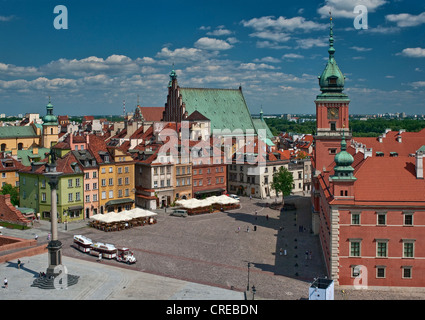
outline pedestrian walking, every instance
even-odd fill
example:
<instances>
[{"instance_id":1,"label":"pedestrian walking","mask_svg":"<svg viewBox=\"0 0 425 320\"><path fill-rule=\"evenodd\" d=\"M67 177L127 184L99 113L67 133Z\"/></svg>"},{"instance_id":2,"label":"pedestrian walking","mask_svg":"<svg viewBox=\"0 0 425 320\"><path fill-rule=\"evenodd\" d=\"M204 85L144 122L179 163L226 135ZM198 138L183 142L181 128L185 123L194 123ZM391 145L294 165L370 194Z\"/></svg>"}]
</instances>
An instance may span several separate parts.
<instances>
[{"instance_id":1,"label":"pedestrian walking","mask_svg":"<svg viewBox=\"0 0 425 320\"><path fill-rule=\"evenodd\" d=\"M309 250L305 251L305 259L307 260L308 259L309 251L307 251Z\"/></svg>"},{"instance_id":2,"label":"pedestrian walking","mask_svg":"<svg viewBox=\"0 0 425 320\"><path fill-rule=\"evenodd\" d=\"M309 260L313 259L312 258L312 251L309 251Z\"/></svg>"},{"instance_id":3,"label":"pedestrian walking","mask_svg":"<svg viewBox=\"0 0 425 320\"><path fill-rule=\"evenodd\" d=\"M247 231L248 233L250 229L248 225L247 227Z\"/></svg>"},{"instance_id":4,"label":"pedestrian walking","mask_svg":"<svg viewBox=\"0 0 425 320\"><path fill-rule=\"evenodd\" d=\"M252 200L252 195L250 195L250 200Z\"/></svg>"},{"instance_id":5,"label":"pedestrian walking","mask_svg":"<svg viewBox=\"0 0 425 320\"><path fill-rule=\"evenodd\" d=\"M4 278L4 288L6 288L7 290L8 286L8 282L7 278Z\"/></svg>"},{"instance_id":6,"label":"pedestrian walking","mask_svg":"<svg viewBox=\"0 0 425 320\"><path fill-rule=\"evenodd\" d=\"M283 248L280 248L280 254L282 257L283 253Z\"/></svg>"},{"instance_id":7,"label":"pedestrian walking","mask_svg":"<svg viewBox=\"0 0 425 320\"><path fill-rule=\"evenodd\" d=\"M288 250L284 249L284 253L285 257L287 255L287 251Z\"/></svg>"},{"instance_id":8,"label":"pedestrian walking","mask_svg":"<svg viewBox=\"0 0 425 320\"><path fill-rule=\"evenodd\" d=\"M35 238L36 242L38 239L38 235L36 233Z\"/></svg>"},{"instance_id":9,"label":"pedestrian walking","mask_svg":"<svg viewBox=\"0 0 425 320\"><path fill-rule=\"evenodd\" d=\"M270 219L269 218L268 214L267 216L266 214L266 220Z\"/></svg>"},{"instance_id":10,"label":"pedestrian walking","mask_svg":"<svg viewBox=\"0 0 425 320\"><path fill-rule=\"evenodd\" d=\"M102 253L99 253L99 260L97 261L102 262Z\"/></svg>"},{"instance_id":11,"label":"pedestrian walking","mask_svg":"<svg viewBox=\"0 0 425 320\"><path fill-rule=\"evenodd\" d=\"M18 259L17 264L18 269L20 269L21 263L20 259Z\"/></svg>"},{"instance_id":12,"label":"pedestrian walking","mask_svg":"<svg viewBox=\"0 0 425 320\"><path fill-rule=\"evenodd\" d=\"M50 241L51 235L52 234L48 233L47 238L48 241Z\"/></svg>"}]
</instances>

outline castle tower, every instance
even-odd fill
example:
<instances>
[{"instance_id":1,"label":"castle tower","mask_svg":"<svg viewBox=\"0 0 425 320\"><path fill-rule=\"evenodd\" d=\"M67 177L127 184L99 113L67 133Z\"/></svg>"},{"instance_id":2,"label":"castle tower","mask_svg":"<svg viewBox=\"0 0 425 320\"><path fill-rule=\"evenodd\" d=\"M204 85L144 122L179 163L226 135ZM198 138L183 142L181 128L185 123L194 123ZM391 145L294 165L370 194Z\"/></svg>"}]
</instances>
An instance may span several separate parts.
<instances>
[{"instance_id":1,"label":"castle tower","mask_svg":"<svg viewBox=\"0 0 425 320\"><path fill-rule=\"evenodd\" d=\"M345 137L350 142L349 125L349 100L347 95L343 93L345 81L345 77L342 73L337 64L334 56L335 52L334 45L332 16L330 19L330 32L329 41L330 45L328 50L329 56L325 69L318 78L321 92L316 98L315 102L316 106L316 119L317 123L315 139L315 148L314 157L316 170L323 171L323 168L331 164L339 150L344 129L349 134Z\"/></svg>"}]
</instances>

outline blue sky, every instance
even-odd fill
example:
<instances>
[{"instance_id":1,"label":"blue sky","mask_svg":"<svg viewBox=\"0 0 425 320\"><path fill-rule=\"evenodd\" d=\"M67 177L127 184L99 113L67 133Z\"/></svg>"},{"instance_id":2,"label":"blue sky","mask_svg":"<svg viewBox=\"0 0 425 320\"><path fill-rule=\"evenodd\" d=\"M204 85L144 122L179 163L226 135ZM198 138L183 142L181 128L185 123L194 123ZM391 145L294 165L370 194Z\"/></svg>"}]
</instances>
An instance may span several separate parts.
<instances>
[{"instance_id":1,"label":"blue sky","mask_svg":"<svg viewBox=\"0 0 425 320\"><path fill-rule=\"evenodd\" d=\"M241 85L250 111L255 114L262 108L265 113L315 113L314 98L320 93L317 77L324 69L328 55L329 7L332 9L337 64L346 76L345 91L351 99L350 113L370 113L403 112L410 114L425 114L425 5L422 1L390 0L258 1L245 0L173 1L44 0L0 0L0 112L9 115L31 112L44 114L49 95L55 108L55 114L81 115L88 114L122 114L124 99L127 112L135 109L138 95L142 106L165 106L167 92L168 76L174 63L180 87L237 88ZM66 5L68 16L68 29L55 29L53 22L58 15L53 12L56 5ZM367 9L368 29L355 29L355 5L364 5Z\"/></svg>"}]
</instances>

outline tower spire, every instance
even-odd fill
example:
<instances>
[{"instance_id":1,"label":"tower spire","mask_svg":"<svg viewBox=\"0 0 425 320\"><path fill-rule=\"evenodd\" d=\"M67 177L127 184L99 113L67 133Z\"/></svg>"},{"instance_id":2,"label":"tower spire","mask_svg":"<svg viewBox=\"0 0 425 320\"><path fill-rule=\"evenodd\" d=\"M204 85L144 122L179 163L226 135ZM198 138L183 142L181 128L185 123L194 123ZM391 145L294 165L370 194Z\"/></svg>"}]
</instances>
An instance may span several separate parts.
<instances>
[{"instance_id":1,"label":"tower spire","mask_svg":"<svg viewBox=\"0 0 425 320\"><path fill-rule=\"evenodd\" d=\"M331 58L332 58L335 52L335 50L333 46L334 42L333 33L333 22L332 15L331 11L329 12L330 16L330 26L329 43L330 45L328 50L330 57Z\"/></svg>"}]
</instances>

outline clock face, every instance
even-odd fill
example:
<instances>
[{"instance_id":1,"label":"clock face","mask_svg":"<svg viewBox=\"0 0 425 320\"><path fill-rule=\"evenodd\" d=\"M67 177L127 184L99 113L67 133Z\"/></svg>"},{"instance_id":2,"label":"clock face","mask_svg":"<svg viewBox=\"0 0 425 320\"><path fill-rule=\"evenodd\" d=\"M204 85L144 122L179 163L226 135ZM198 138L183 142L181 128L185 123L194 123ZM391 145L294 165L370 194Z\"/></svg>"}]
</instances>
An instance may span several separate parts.
<instances>
[{"instance_id":1,"label":"clock face","mask_svg":"<svg viewBox=\"0 0 425 320\"><path fill-rule=\"evenodd\" d=\"M338 108L329 108L328 111L328 118L331 119L338 119L338 115L339 111Z\"/></svg>"}]
</instances>

